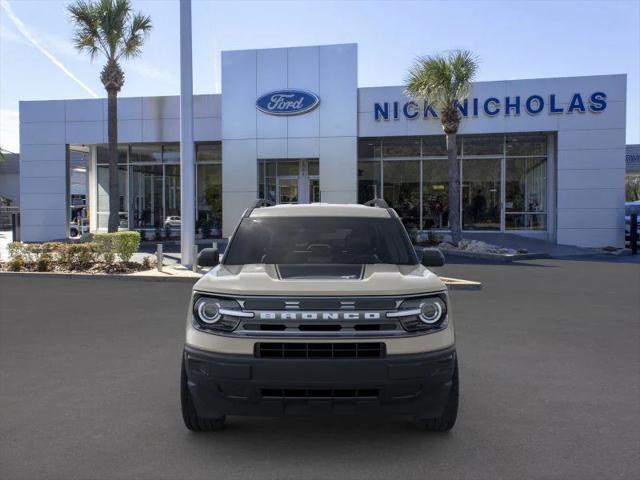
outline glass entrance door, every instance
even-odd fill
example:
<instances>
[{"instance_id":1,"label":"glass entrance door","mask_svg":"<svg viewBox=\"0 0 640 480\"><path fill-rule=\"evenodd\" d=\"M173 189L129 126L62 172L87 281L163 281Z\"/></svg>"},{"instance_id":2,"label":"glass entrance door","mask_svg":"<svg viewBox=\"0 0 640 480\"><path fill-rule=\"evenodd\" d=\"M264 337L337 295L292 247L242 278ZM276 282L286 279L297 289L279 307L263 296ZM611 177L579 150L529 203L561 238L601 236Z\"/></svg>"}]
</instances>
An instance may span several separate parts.
<instances>
[{"instance_id":1,"label":"glass entrance door","mask_svg":"<svg viewBox=\"0 0 640 480\"><path fill-rule=\"evenodd\" d=\"M299 159L297 160L265 160L259 161L258 184L258 191L260 198L265 198L279 204L320 202L320 190L318 160L314 159Z\"/></svg>"}]
</instances>

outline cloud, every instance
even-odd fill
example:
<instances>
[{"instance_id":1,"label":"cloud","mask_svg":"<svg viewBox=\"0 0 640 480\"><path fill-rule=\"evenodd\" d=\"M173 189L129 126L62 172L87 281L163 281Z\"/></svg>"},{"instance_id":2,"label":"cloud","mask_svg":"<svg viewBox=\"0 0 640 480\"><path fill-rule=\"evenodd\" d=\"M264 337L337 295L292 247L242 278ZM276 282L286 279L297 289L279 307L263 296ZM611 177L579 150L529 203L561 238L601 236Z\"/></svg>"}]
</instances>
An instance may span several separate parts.
<instances>
[{"instance_id":1,"label":"cloud","mask_svg":"<svg viewBox=\"0 0 640 480\"><path fill-rule=\"evenodd\" d=\"M18 111L6 109L0 109L0 148L13 152L19 152L19 115Z\"/></svg>"},{"instance_id":2,"label":"cloud","mask_svg":"<svg viewBox=\"0 0 640 480\"><path fill-rule=\"evenodd\" d=\"M43 46L40 43L21 20L16 16L11 7L8 0L0 0L0 6L2 6L9 18L24 37L37 49L42 53L55 65L67 75L72 80L76 83L94 98L100 98L100 96L96 93L76 76L59 60Z\"/></svg>"}]
</instances>

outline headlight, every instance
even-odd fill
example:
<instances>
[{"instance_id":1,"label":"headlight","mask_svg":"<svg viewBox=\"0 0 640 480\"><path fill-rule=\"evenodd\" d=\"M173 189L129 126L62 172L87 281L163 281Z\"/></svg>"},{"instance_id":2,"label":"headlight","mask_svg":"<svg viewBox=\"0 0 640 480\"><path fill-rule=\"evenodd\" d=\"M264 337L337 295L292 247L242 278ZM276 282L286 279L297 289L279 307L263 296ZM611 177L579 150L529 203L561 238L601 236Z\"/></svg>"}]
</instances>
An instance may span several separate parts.
<instances>
[{"instance_id":1,"label":"headlight","mask_svg":"<svg viewBox=\"0 0 640 480\"><path fill-rule=\"evenodd\" d=\"M387 317L392 318L397 318L400 322L403 328L408 331L439 330L445 328L447 324L447 298L445 293L427 297L404 300L396 312L387 313Z\"/></svg>"},{"instance_id":2,"label":"headlight","mask_svg":"<svg viewBox=\"0 0 640 480\"><path fill-rule=\"evenodd\" d=\"M193 314L193 318L195 326L201 329L213 330L230 331L234 330L239 324L242 318L252 318L254 313L242 311L239 304L235 300L212 297L200 294L194 295Z\"/></svg>"},{"instance_id":3,"label":"headlight","mask_svg":"<svg viewBox=\"0 0 640 480\"><path fill-rule=\"evenodd\" d=\"M421 303L419 317L422 322L428 325L434 325L438 323L443 317L443 315L446 310L444 303L440 298L436 297L426 299Z\"/></svg>"},{"instance_id":4,"label":"headlight","mask_svg":"<svg viewBox=\"0 0 640 480\"><path fill-rule=\"evenodd\" d=\"M199 320L208 325L214 324L219 321L221 317L220 312L220 303L214 299L209 298L205 297L201 297L195 304L194 308Z\"/></svg>"}]
</instances>

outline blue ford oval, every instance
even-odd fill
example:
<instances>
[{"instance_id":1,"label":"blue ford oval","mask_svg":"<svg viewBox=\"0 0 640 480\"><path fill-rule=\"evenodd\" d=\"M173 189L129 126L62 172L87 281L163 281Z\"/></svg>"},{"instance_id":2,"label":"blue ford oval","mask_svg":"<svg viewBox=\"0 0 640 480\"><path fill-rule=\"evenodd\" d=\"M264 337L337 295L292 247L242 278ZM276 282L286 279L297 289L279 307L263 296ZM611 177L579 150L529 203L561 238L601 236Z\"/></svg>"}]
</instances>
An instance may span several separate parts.
<instances>
[{"instance_id":1,"label":"blue ford oval","mask_svg":"<svg viewBox=\"0 0 640 480\"><path fill-rule=\"evenodd\" d=\"M296 115L305 113L311 111L319 105L320 101L319 97L315 94L307 91L301 90L288 89L270 92L259 97L256 102L256 107L264 113L272 115Z\"/></svg>"}]
</instances>

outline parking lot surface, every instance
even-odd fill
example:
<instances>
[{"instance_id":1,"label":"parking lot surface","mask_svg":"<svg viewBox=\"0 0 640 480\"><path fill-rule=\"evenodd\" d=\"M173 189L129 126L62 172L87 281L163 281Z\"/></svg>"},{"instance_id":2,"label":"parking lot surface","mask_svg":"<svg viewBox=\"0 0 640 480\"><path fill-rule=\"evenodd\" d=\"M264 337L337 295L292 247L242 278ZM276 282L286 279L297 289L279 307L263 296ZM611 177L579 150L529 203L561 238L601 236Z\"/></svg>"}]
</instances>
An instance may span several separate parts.
<instances>
[{"instance_id":1,"label":"parking lot surface","mask_svg":"<svg viewBox=\"0 0 640 480\"><path fill-rule=\"evenodd\" d=\"M537 260L517 265L452 264L438 270L440 274L483 281L483 291L453 291L461 381L461 403L457 426L449 434L431 434L416 430L408 420L367 418L229 418L225 431L198 435L184 429L179 408L179 367L190 284L160 282L0 277L0 478L7 479L391 479L579 479L640 478L640 264L580 260Z\"/></svg>"}]
</instances>

